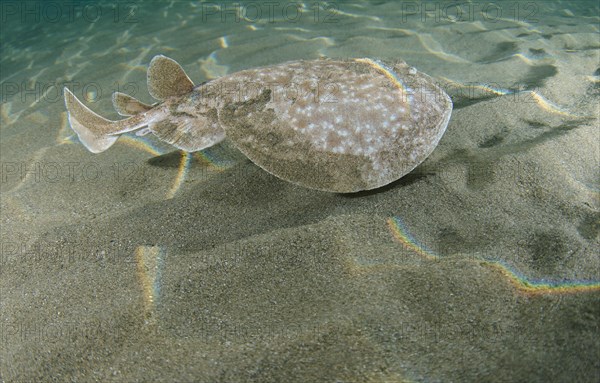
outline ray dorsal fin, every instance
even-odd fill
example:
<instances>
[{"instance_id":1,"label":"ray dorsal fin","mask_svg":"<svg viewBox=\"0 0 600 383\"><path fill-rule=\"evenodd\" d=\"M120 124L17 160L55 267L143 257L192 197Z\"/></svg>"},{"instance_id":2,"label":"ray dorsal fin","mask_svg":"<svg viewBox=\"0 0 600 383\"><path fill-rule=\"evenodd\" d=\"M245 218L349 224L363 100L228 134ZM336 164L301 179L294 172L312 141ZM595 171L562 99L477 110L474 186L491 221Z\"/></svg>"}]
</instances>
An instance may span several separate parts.
<instances>
[{"instance_id":1,"label":"ray dorsal fin","mask_svg":"<svg viewBox=\"0 0 600 383\"><path fill-rule=\"evenodd\" d=\"M113 92L112 99L113 105L115 109L120 115L125 116L130 116L144 112L150 110L153 106L145 104L131 96L120 92Z\"/></svg>"},{"instance_id":2,"label":"ray dorsal fin","mask_svg":"<svg viewBox=\"0 0 600 383\"><path fill-rule=\"evenodd\" d=\"M152 59L148 69L147 76L148 89L151 96L158 100L164 100L170 97L183 95L192 91L194 85L181 66L175 61L163 55L157 55Z\"/></svg>"}]
</instances>

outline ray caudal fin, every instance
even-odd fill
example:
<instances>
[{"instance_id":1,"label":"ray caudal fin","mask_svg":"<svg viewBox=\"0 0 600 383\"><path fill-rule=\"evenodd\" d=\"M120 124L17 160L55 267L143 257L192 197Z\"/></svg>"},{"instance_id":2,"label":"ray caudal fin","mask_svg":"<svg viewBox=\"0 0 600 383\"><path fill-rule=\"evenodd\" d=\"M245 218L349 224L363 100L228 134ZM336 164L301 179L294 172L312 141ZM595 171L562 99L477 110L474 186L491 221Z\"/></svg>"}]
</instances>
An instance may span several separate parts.
<instances>
[{"instance_id":1,"label":"ray caudal fin","mask_svg":"<svg viewBox=\"0 0 600 383\"><path fill-rule=\"evenodd\" d=\"M99 153L106 150L115 143L120 134L138 129L146 125L134 117L128 119L117 121L112 121L104 118L95 113L78 100L76 96L68 89L64 88L65 105L67 109L69 122L71 127L77 134L81 143L90 151L94 153Z\"/></svg>"}]
</instances>

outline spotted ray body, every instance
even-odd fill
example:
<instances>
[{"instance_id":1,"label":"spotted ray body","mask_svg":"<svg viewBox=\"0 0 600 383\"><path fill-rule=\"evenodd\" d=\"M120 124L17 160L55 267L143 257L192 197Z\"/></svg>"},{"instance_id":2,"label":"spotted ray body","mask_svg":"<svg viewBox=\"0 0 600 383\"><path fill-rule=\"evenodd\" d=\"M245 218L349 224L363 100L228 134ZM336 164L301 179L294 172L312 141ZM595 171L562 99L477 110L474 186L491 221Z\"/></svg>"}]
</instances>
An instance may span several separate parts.
<instances>
[{"instance_id":1,"label":"spotted ray body","mask_svg":"<svg viewBox=\"0 0 600 383\"><path fill-rule=\"evenodd\" d=\"M425 159L435 148L446 128L451 114L452 102L445 92L428 77L401 61L385 62L368 59L333 60L327 59L295 61L271 66L244 70L195 86L178 63L164 56L157 56L151 61L148 71L148 87L150 94L160 102L154 105L147 105L119 92L113 95L113 103L119 114L131 116L118 122L104 119L87 108L66 88L65 99L71 125L84 145L92 152L100 152L109 148L121 134L133 131L148 132L182 150L193 152L213 145L227 138L254 163L280 178L305 187L334 192L353 192L381 187L407 174Z\"/></svg>"}]
</instances>

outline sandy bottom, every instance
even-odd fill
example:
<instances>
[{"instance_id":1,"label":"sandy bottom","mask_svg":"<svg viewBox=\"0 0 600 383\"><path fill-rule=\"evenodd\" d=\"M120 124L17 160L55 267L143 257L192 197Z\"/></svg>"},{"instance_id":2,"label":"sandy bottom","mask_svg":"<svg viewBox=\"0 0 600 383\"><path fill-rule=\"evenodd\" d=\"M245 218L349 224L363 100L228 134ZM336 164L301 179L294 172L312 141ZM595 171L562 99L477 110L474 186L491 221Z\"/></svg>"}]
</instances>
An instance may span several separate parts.
<instances>
[{"instance_id":1,"label":"sandy bottom","mask_svg":"<svg viewBox=\"0 0 600 383\"><path fill-rule=\"evenodd\" d=\"M505 17L494 22L476 15L462 23L408 16L404 24L397 5L391 3L339 5L336 27L316 22L311 7L300 13L311 17L296 23L279 17L274 22L222 21L197 3L179 2L159 10L139 6L136 23L107 21L33 24L16 19L2 34L1 220L0 297L0 381L231 382L593 382L600 377L600 153L598 9L559 3L538 12L536 21ZM312 191L284 182L255 166L227 142L199 153L185 154L146 137L125 136L111 149L97 156L87 152L69 130L62 98L51 93L70 83L91 108L108 118L118 118L110 105L110 93L118 89L152 103L145 84L145 65L159 52L177 59L196 83L236 70L299 58L334 57L399 57L437 79L453 98L455 108L447 131L433 154L409 175L379 190L346 195Z\"/></svg>"}]
</instances>

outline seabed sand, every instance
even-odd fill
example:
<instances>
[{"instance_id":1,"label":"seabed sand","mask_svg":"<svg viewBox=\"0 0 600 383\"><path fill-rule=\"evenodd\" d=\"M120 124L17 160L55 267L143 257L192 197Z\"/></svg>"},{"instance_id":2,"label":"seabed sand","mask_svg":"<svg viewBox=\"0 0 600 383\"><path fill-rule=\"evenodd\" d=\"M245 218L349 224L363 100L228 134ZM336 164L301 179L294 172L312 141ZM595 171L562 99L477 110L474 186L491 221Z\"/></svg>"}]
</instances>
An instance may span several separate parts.
<instances>
[{"instance_id":1,"label":"seabed sand","mask_svg":"<svg viewBox=\"0 0 600 383\"><path fill-rule=\"evenodd\" d=\"M151 40L151 27L144 23L112 47L79 42L58 49L61 59L47 62L37 78L96 80L105 86L129 69L126 79L141 84L139 94L145 102L144 66L154 54L165 53L180 61L197 83L197 68L218 72L224 63L230 63L229 71L297 58L327 56L398 56L438 79L454 98L455 109L447 131L434 153L410 174L381 190L344 195L307 190L279 180L249 162L227 142L200 154L188 155L128 137L103 154L91 155L80 144L62 140L70 135L62 102L21 103L17 98L2 105L2 225L0 377L7 382L51 381L320 382L597 381L600 373L599 208L598 32L584 25L568 26L568 12L534 28L512 23L441 25L426 35L372 28L368 34L339 37L334 45L316 36L292 46L258 28L251 47L232 31L226 49L213 46L193 57L190 49L173 48L177 37L195 30L166 27L155 34L166 40L138 53L135 47ZM492 86L464 87L472 83L530 85L530 92L491 91ZM85 54L104 49L115 55L86 66ZM92 107L105 116L115 117L105 96ZM375 20L345 15L341 19L346 27ZM18 64L38 57L17 51L11 56ZM266 63L260 49L277 52ZM363 11L385 14L394 8ZM32 77L25 69L13 78ZM389 44L390 35L398 37L398 44ZM432 41L448 54L437 53ZM457 31L468 36L455 41Z\"/></svg>"}]
</instances>

